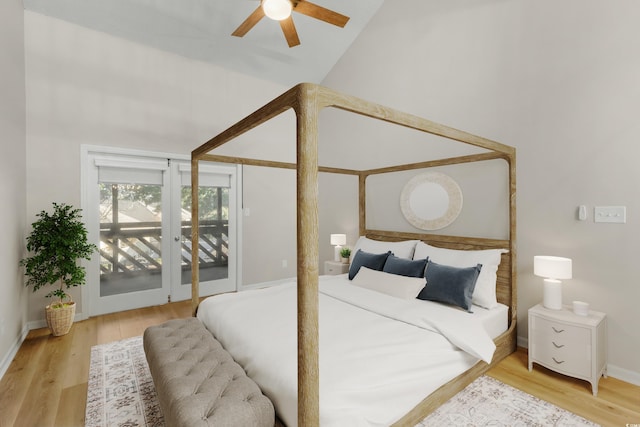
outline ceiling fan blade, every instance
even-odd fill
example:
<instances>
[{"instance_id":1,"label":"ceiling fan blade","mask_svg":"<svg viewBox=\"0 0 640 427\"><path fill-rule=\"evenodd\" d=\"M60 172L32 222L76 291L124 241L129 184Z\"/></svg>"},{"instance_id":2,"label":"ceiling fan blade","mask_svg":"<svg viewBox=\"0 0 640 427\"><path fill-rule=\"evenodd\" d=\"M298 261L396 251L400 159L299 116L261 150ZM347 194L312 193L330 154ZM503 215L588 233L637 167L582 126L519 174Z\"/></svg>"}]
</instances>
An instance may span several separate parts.
<instances>
[{"instance_id":1,"label":"ceiling fan blade","mask_svg":"<svg viewBox=\"0 0 640 427\"><path fill-rule=\"evenodd\" d=\"M265 15L263 9L260 4L247 18L232 34L233 36L242 37L258 23Z\"/></svg>"},{"instance_id":2,"label":"ceiling fan blade","mask_svg":"<svg viewBox=\"0 0 640 427\"><path fill-rule=\"evenodd\" d=\"M344 15L307 1L305 0L301 0L293 6L295 11L310 17L315 18L342 28L346 25L350 18Z\"/></svg>"},{"instance_id":3,"label":"ceiling fan blade","mask_svg":"<svg viewBox=\"0 0 640 427\"><path fill-rule=\"evenodd\" d=\"M285 19L280 21L280 25L288 44L290 48L299 45L300 41L293 20L291 16Z\"/></svg>"}]
</instances>

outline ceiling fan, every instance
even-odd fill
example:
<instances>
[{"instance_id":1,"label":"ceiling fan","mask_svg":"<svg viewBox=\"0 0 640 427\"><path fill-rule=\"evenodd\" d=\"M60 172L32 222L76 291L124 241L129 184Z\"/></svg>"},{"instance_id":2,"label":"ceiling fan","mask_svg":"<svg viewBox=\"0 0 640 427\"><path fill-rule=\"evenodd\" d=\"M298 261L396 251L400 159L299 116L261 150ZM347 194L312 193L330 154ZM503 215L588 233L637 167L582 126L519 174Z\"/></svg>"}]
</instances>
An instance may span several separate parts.
<instances>
[{"instance_id":1,"label":"ceiling fan","mask_svg":"<svg viewBox=\"0 0 640 427\"><path fill-rule=\"evenodd\" d=\"M260 4L232 34L233 36L242 37L250 30L265 16L279 21L283 32L289 47L293 47L299 45L300 41L291 15L292 11L320 20L339 27L344 27L348 21L349 17L310 2L305 0L261 0Z\"/></svg>"}]
</instances>

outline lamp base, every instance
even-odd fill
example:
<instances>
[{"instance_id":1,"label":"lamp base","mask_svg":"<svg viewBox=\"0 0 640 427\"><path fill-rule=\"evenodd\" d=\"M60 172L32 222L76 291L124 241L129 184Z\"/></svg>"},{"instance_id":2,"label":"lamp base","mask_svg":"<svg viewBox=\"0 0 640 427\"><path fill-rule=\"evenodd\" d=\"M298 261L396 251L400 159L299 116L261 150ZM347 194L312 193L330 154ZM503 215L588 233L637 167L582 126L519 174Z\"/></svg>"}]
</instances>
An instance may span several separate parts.
<instances>
[{"instance_id":1,"label":"lamp base","mask_svg":"<svg viewBox=\"0 0 640 427\"><path fill-rule=\"evenodd\" d=\"M336 245L334 249L334 261L339 262L341 261L340 252L342 248L342 246L340 245Z\"/></svg>"},{"instance_id":2,"label":"lamp base","mask_svg":"<svg viewBox=\"0 0 640 427\"><path fill-rule=\"evenodd\" d=\"M544 279L543 306L548 309L558 310L562 310L562 294L561 281L553 279Z\"/></svg>"}]
</instances>

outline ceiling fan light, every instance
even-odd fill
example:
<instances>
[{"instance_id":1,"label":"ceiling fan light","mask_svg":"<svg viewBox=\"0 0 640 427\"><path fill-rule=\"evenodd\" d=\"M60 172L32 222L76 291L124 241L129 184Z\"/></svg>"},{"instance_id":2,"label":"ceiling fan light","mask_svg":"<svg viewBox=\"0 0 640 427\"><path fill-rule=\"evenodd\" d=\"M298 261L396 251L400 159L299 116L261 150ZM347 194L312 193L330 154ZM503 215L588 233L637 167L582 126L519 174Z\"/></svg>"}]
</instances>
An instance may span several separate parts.
<instances>
[{"instance_id":1,"label":"ceiling fan light","mask_svg":"<svg viewBox=\"0 0 640 427\"><path fill-rule=\"evenodd\" d=\"M268 18L279 21L288 18L291 14L293 6L290 0L262 0L262 7L265 14Z\"/></svg>"}]
</instances>

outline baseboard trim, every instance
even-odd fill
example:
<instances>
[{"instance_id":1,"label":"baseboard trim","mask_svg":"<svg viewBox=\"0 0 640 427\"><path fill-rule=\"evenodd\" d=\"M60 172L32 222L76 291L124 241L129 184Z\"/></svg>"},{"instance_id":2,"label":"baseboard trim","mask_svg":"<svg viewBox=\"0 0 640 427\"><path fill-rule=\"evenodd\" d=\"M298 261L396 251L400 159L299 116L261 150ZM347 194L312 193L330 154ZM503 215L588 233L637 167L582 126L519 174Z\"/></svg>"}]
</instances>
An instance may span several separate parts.
<instances>
[{"instance_id":1,"label":"baseboard trim","mask_svg":"<svg viewBox=\"0 0 640 427\"><path fill-rule=\"evenodd\" d=\"M640 386L640 373L625 369L619 367L615 365L607 364L607 375L621 380L635 385Z\"/></svg>"},{"instance_id":2,"label":"baseboard trim","mask_svg":"<svg viewBox=\"0 0 640 427\"><path fill-rule=\"evenodd\" d=\"M528 338L518 336L517 339L517 344L519 347L528 348Z\"/></svg>"},{"instance_id":3,"label":"baseboard trim","mask_svg":"<svg viewBox=\"0 0 640 427\"><path fill-rule=\"evenodd\" d=\"M607 364L607 375L620 380L630 383L634 385L640 386L640 373L636 372L616 366L617 365ZM522 337L517 337L517 345L524 348L528 348L528 338Z\"/></svg>"},{"instance_id":4,"label":"baseboard trim","mask_svg":"<svg viewBox=\"0 0 640 427\"><path fill-rule=\"evenodd\" d=\"M32 321L28 322L28 329L31 330L43 328L47 327L46 320L42 319L40 320Z\"/></svg>"},{"instance_id":5,"label":"baseboard trim","mask_svg":"<svg viewBox=\"0 0 640 427\"><path fill-rule=\"evenodd\" d=\"M47 327L46 319L42 319L34 321L28 322L28 330L32 330L36 329L45 328ZM83 314L84 313L76 313L74 317L74 323L83 320L87 319L86 318Z\"/></svg>"},{"instance_id":6,"label":"baseboard trim","mask_svg":"<svg viewBox=\"0 0 640 427\"><path fill-rule=\"evenodd\" d=\"M0 378L1 380L8 369L19 349L24 341L30 329L29 330L28 324L25 324L22 330L10 348L7 354L3 358L0 364Z\"/></svg>"}]
</instances>

